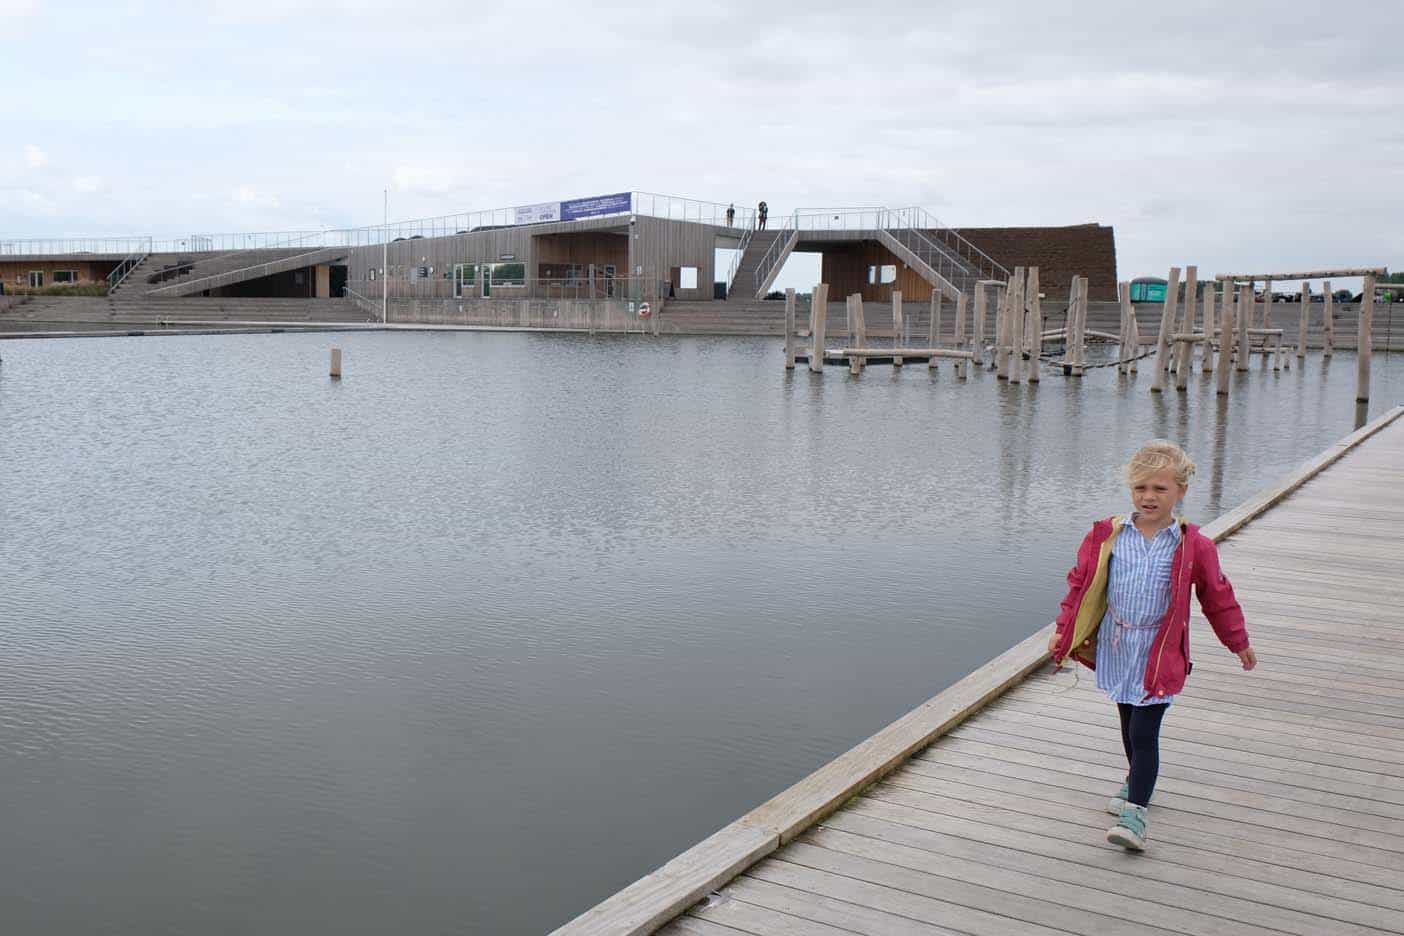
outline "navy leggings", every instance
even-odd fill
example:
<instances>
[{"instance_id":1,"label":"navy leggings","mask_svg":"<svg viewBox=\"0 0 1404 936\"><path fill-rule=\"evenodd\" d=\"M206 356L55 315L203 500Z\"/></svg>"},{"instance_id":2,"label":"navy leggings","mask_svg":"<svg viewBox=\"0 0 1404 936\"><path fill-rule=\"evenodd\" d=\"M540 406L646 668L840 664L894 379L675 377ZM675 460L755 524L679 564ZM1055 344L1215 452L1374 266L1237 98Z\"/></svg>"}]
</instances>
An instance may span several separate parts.
<instances>
[{"instance_id":1,"label":"navy leggings","mask_svg":"<svg viewBox=\"0 0 1404 936\"><path fill-rule=\"evenodd\" d=\"M1128 803L1143 806L1149 804L1159 772L1159 735L1162 719L1169 705L1163 704L1140 706L1118 703L1123 744L1130 767L1128 782L1129 788Z\"/></svg>"}]
</instances>

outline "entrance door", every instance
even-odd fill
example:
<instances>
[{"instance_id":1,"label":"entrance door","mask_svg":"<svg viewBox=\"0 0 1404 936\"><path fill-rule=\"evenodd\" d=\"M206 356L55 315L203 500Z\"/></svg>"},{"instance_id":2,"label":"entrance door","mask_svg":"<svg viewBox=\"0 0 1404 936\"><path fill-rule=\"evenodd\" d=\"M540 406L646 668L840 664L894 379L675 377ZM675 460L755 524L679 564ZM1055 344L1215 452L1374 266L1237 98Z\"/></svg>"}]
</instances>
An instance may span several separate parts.
<instances>
[{"instance_id":1,"label":"entrance door","mask_svg":"<svg viewBox=\"0 0 1404 936\"><path fill-rule=\"evenodd\" d=\"M43 271L29 271L29 288L42 288L44 284L44 275Z\"/></svg>"},{"instance_id":2,"label":"entrance door","mask_svg":"<svg viewBox=\"0 0 1404 936\"><path fill-rule=\"evenodd\" d=\"M482 290L481 294L483 298L487 298L491 296L492 274L492 264L482 264L479 269L480 280L482 285Z\"/></svg>"}]
</instances>

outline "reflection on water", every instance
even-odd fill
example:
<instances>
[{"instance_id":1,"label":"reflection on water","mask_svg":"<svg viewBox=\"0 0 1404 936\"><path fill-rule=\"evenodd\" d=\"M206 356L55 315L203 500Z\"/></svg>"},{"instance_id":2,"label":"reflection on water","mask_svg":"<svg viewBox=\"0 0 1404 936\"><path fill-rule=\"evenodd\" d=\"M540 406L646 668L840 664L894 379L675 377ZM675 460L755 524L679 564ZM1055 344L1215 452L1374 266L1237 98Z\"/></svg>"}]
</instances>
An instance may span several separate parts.
<instances>
[{"instance_id":1,"label":"reflection on water","mask_svg":"<svg viewBox=\"0 0 1404 936\"><path fill-rule=\"evenodd\" d=\"M1187 393L1148 394L1149 376L1119 377L1112 367L1012 388L981 372L958 384L950 367L783 373L777 339L632 340L519 334L285 335L7 343L0 372L0 566L7 576L0 606L0 771L5 779L0 897L8 933L409 932L541 933L632 881L897 717L1050 619L1071 554L1091 517L1123 509L1118 467L1138 444L1157 434L1181 441L1202 466L1185 508L1201 522L1235 505L1358 425L1351 354L1280 373L1235 373L1227 400L1197 374ZM1376 358L1376 414L1404 387L1398 355ZM326 380L326 348L345 348L345 380Z\"/></svg>"}]
</instances>

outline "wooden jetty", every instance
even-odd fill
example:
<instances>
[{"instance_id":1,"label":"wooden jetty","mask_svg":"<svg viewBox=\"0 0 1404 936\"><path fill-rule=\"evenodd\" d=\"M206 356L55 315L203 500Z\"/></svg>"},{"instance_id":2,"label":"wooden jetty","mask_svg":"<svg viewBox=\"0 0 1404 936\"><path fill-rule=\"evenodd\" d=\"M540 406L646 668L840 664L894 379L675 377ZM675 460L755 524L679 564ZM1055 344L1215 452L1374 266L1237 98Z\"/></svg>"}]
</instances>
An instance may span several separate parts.
<instances>
[{"instance_id":1,"label":"wooden jetty","mask_svg":"<svg viewBox=\"0 0 1404 936\"><path fill-rule=\"evenodd\" d=\"M658 870L557 930L557 936L653 933L680 936L895 934L1093 934L1233 936L1369 936L1404 932L1404 686L1398 677L1404 646L1404 613L1398 600L1404 568L1404 411L1399 406L1334 445L1274 487L1203 528L1215 540L1244 607L1260 665L1244 674L1197 614L1192 625L1194 673L1164 722L1161 777L1150 812L1148 851L1136 855L1105 843L1103 831L1115 822L1102 808L1126 773L1115 715L1087 672L1050 671L1045 628Z\"/></svg>"}]
</instances>

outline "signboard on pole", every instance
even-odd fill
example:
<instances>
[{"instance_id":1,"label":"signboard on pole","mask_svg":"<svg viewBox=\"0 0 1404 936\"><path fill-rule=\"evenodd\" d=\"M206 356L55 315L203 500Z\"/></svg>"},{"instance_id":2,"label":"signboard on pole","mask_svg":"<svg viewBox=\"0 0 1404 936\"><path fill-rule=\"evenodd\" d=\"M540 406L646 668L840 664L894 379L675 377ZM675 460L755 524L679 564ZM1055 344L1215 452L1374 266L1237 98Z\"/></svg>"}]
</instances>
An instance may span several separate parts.
<instances>
[{"instance_id":1,"label":"signboard on pole","mask_svg":"<svg viewBox=\"0 0 1404 936\"><path fill-rule=\"evenodd\" d=\"M569 200L560 203L560 220L571 220L630 212L632 203L630 191L629 192Z\"/></svg>"},{"instance_id":2,"label":"signboard on pole","mask_svg":"<svg viewBox=\"0 0 1404 936\"><path fill-rule=\"evenodd\" d=\"M561 209L562 205L559 201L518 207L515 210L515 223L520 225L561 220Z\"/></svg>"}]
</instances>

